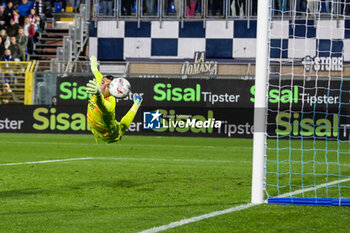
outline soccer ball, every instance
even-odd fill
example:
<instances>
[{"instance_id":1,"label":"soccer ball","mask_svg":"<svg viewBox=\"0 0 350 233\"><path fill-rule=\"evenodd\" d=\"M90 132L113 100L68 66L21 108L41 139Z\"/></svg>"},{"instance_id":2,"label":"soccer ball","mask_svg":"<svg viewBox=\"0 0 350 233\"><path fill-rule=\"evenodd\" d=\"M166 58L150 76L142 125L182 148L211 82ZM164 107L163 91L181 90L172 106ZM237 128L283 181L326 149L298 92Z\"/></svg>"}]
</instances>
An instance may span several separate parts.
<instances>
[{"instance_id":1,"label":"soccer ball","mask_svg":"<svg viewBox=\"0 0 350 233\"><path fill-rule=\"evenodd\" d=\"M129 81L124 78L116 78L114 79L113 79L109 86L109 90L111 94L112 95L116 98L122 98L126 97L129 93L131 88Z\"/></svg>"}]
</instances>

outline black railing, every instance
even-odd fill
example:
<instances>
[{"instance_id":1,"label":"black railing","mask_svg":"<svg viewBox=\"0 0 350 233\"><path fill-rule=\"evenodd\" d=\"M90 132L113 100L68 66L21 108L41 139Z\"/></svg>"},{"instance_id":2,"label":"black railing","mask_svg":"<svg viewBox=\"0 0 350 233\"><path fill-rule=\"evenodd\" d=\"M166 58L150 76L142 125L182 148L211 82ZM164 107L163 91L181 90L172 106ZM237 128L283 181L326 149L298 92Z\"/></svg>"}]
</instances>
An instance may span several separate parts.
<instances>
[{"instance_id":1,"label":"black railing","mask_svg":"<svg viewBox=\"0 0 350 233\"><path fill-rule=\"evenodd\" d=\"M92 18L113 18L129 20L135 20L139 19L150 20L179 20L183 19L186 20L213 19L236 18L245 18L253 16L256 16L257 8L256 10L257 0L93 0L92 11Z\"/></svg>"},{"instance_id":2,"label":"black railing","mask_svg":"<svg viewBox=\"0 0 350 233\"><path fill-rule=\"evenodd\" d=\"M237 19L254 19L257 14L257 8L258 0L91 0L91 10L93 19L103 19L140 20L148 21L153 20L205 20L224 19L228 20ZM346 16L350 15L350 0L313 0L317 4L308 5L309 0L272 0L270 4L272 17L298 17L303 18L308 13L314 15L328 17L340 16L338 15Z\"/></svg>"}]
</instances>

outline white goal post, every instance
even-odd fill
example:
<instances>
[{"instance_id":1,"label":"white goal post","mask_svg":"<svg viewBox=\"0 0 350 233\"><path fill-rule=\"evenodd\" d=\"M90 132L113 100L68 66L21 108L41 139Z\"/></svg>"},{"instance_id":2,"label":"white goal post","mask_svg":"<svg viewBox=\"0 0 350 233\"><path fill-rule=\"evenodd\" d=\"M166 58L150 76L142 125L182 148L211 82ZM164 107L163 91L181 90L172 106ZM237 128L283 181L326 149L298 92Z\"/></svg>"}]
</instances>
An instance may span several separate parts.
<instances>
[{"instance_id":1,"label":"white goal post","mask_svg":"<svg viewBox=\"0 0 350 233\"><path fill-rule=\"evenodd\" d=\"M350 1L332 0L328 1L312 0L305 1L291 0L259 0L257 20L256 58L254 121L252 179L251 203L260 204L265 202L273 204L291 204L333 206L350 206Z\"/></svg>"},{"instance_id":2,"label":"white goal post","mask_svg":"<svg viewBox=\"0 0 350 233\"><path fill-rule=\"evenodd\" d=\"M265 141L266 137L265 132L266 115L264 110L267 106L267 92L268 70L268 59L269 53L268 49L269 13L269 0L259 0L257 18L258 16L257 25L256 56L256 67L255 84L256 90L254 108L254 124L253 147L253 157L252 180L252 185L251 202L255 204L261 204L264 200L264 182L265 174L264 170L265 158Z\"/></svg>"}]
</instances>

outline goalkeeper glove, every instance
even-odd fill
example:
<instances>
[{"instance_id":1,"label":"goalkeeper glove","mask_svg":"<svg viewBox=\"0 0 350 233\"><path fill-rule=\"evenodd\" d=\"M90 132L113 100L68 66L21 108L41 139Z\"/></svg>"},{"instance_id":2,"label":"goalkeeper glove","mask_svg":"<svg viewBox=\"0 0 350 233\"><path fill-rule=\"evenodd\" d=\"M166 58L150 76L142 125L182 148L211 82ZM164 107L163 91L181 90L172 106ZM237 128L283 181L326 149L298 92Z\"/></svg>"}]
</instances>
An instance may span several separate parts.
<instances>
[{"instance_id":1,"label":"goalkeeper glove","mask_svg":"<svg viewBox=\"0 0 350 233\"><path fill-rule=\"evenodd\" d=\"M135 104L139 107L141 105L143 98L141 96L137 95L135 95L133 100Z\"/></svg>"},{"instance_id":2,"label":"goalkeeper glove","mask_svg":"<svg viewBox=\"0 0 350 233\"><path fill-rule=\"evenodd\" d=\"M99 87L99 86L95 80L89 80L89 84L88 82L87 85L86 92L90 94L94 94L99 95L101 93Z\"/></svg>"},{"instance_id":3,"label":"goalkeeper glove","mask_svg":"<svg viewBox=\"0 0 350 233\"><path fill-rule=\"evenodd\" d=\"M91 65L91 70L93 73L97 71L98 71L98 67L97 58L95 56L91 56L90 59L91 64L90 67Z\"/></svg>"}]
</instances>

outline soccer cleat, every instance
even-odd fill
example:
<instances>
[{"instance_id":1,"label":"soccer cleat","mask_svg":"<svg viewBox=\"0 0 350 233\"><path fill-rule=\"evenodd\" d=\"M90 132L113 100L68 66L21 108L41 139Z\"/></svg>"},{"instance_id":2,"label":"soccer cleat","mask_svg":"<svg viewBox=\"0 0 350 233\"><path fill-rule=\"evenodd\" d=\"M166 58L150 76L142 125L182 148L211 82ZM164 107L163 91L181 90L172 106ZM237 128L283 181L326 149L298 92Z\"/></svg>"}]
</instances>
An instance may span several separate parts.
<instances>
[{"instance_id":1,"label":"soccer cleat","mask_svg":"<svg viewBox=\"0 0 350 233\"><path fill-rule=\"evenodd\" d=\"M135 104L139 107L141 105L143 98L141 96L137 95L135 95L133 100Z\"/></svg>"}]
</instances>

